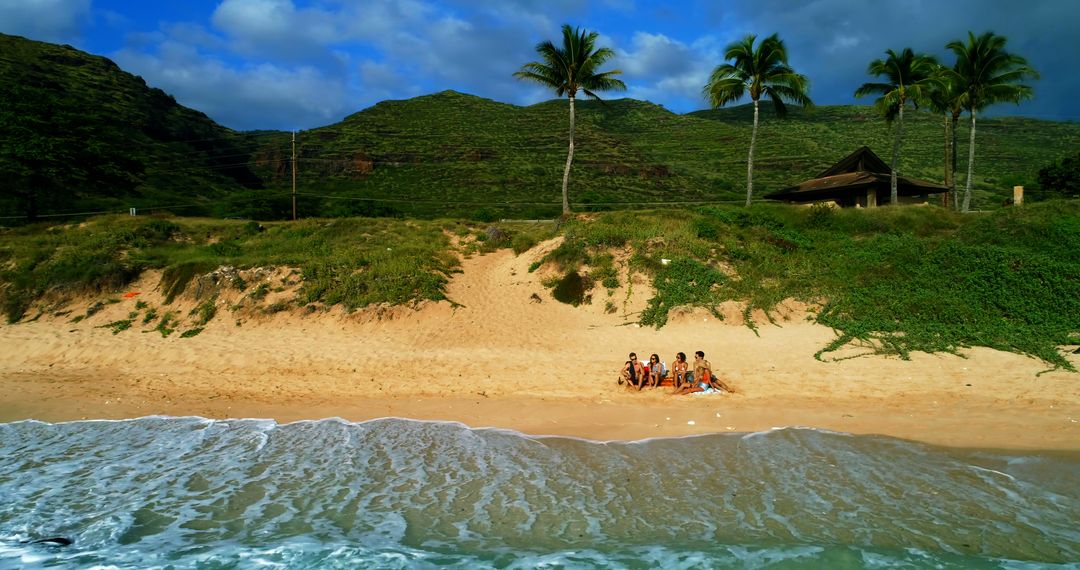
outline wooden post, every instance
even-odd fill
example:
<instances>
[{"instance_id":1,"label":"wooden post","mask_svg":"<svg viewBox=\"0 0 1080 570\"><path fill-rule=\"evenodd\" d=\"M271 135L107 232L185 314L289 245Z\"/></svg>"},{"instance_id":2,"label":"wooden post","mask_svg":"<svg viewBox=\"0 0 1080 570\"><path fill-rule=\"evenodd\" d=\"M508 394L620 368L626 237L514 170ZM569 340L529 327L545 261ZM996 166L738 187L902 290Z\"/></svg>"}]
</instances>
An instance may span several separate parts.
<instances>
[{"instance_id":1,"label":"wooden post","mask_svg":"<svg viewBox=\"0 0 1080 570\"><path fill-rule=\"evenodd\" d=\"M296 167L297 163L296 148L296 134L293 130L292 137L292 152L291 163L292 185L292 220L297 221L297 210L296 187Z\"/></svg>"},{"instance_id":2,"label":"wooden post","mask_svg":"<svg viewBox=\"0 0 1080 570\"><path fill-rule=\"evenodd\" d=\"M1023 204L1023 198L1024 186L1013 186L1013 205L1018 206Z\"/></svg>"},{"instance_id":3,"label":"wooden post","mask_svg":"<svg viewBox=\"0 0 1080 570\"><path fill-rule=\"evenodd\" d=\"M867 199L866 197L867 204L867 208L872 208L877 207L877 188L871 188L867 190Z\"/></svg>"}]
</instances>

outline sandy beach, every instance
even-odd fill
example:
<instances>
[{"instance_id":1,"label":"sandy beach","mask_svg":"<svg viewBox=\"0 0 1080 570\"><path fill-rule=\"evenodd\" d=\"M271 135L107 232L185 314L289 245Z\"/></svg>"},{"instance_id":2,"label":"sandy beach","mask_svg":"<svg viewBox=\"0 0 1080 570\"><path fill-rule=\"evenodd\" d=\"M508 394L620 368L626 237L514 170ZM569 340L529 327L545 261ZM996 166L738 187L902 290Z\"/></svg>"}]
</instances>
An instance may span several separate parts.
<instances>
[{"instance_id":1,"label":"sandy beach","mask_svg":"<svg viewBox=\"0 0 1080 570\"><path fill-rule=\"evenodd\" d=\"M542 272L527 272L541 250L517 256L506 250L466 259L447 289L450 302L426 302L414 307L374 308L350 314L338 310L308 314L298 311L240 318L225 309L195 338L164 337L137 325L116 335L99 326L125 316L138 300L161 305L156 275L148 275L124 291L138 293L77 324L67 317L44 316L32 322L0 326L0 421L114 419L159 415L223 418L271 417L281 422L332 417L360 421L387 416L461 422L470 426L505 428L532 434L566 435L602 440L623 440L731 431L756 431L785 426L804 426L860 434L881 434L948 446L1012 449L1080 450L1080 374L1060 370L1038 375L1048 365L1027 357L977 347L960 355L916 353L908 360L870 355L868 348L850 347L816 361L813 354L835 337L833 330L808 322L806 308L791 302L774 315L775 324L761 319L757 333L742 324L738 307L726 307L723 321L704 311L681 312L659 331L632 324L648 297L648 284L639 278L610 297L618 310L608 313L604 299L576 308L553 301L541 285ZM644 357L655 351L669 364L676 352L702 350L735 394L671 397L666 390L627 391L615 383L617 372L630 350ZM189 299L175 302L183 314L196 303ZM1080 355L1068 355L1080 367Z\"/></svg>"}]
</instances>

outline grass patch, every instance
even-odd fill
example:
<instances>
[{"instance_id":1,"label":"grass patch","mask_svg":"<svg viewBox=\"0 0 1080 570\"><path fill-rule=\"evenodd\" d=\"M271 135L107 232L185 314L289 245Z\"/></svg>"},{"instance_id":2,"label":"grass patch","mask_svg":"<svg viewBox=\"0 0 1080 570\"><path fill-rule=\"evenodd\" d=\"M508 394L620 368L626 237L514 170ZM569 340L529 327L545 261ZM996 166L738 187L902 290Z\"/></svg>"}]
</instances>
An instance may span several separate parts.
<instances>
[{"instance_id":1,"label":"grass patch","mask_svg":"<svg viewBox=\"0 0 1080 570\"><path fill-rule=\"evenodd\" d=\"M274 314L288 310L291 305L289 302L283 301L279 301L264 308L264 314Z\"/></svg>"},{"instance_id":2,"label":"grass patch","mask_svg":"<svg viewBox=\"0 0 1080 570\"><path fill-rule=\"evenodd\" d=\"M197 327L185 331L180 334L180 338L190 338L196 336L201 333L204 329L201 327Z\"/></svg>"},{"instance_id":3,"label":"grass patch","mask_svg":"<svg viewBox=\"0 0 1080 570\"><path fill-rule=\"evenodd\" d=\"M192 310L192 313L198 315L195 323L198 326L204 325L214 318L217 311L216 304L216 297L214 297L205 301Z\"/></svg>"},{"instance_id":4,"label":"grass patch","mask_svg":"<svg viewBox=\"0 0 1080 570\"><path fill-rule=\"evenodd\" d=\"M177 229L174 223L160 220L115 216L100 218L84 226L31 226L5 236L4 244L0 248L0 257L8 262L0 271L0 282L8 286L0 288L0 302L8 322L15 322L22 318L31 302L49 291L82 292L97 292L120 289L132 281L142 270L153 265L140 252L166 243Z\"/></svg>"},{"instance_id":5,"label":"grass patch","mask_svg":"<svg viewBox=\"0 0 1080 570\"><path fill-rule=\"evenodd\" d=\"M132 327L133 319L127 319L125 320L121 320L115 321L101 326L98 328L106 328L111 329L113 335L115 335L122 331L127 330Z\"/></svg>"},{"instance_id":6,"label":"grass patch","mask_svg":"<svg viewBox=\"0 0 1080 570\"><path fill-rule=\"evenodd\" d=\"M252 299L257 301L261 301L269 294L270 290L269 284L264 282L259 284L248 296Z\"/></svg>"},{"instance_id":7,"label":"grass patch","mask_svg":"<svg viewBox=\"0 0 1080 570\"><path fill-rule=\"evenodd\" d=\"M174 312L166 312L160 319L157 325L152 330L159 332L163 338L167 337L172 334L176 329L172 327L176 324Z\"/></svg>"},{"instance_id":8,"label":"grass patch","mask_svg":"<svg viewBox=\"0 0 1080 570\"><path fill-rule=\"evenodd\" d=\"M183 261L165 268L161 281L161 287L165 294L164 304L171 304L175 298L183 292L194 277L211 271L217 264L203 260Z\"/></svg>"},{"instance_id":9,"label":"grass patch","mask_svg":"<svg viewBox=\"0 0 1080 570\"><path fill-rule=\"evenodd\" d=\"M650 299L646 308L642 313L640 320L641 324L653 326L658 328L667 323L669 310L679 306L700 306L715 310L716 306L725 299L721 289L728 279L724 274L695 259L684 257L680 257L663 266L657 271L653 279L656 295Z\"/></svg>"}]
</instances>

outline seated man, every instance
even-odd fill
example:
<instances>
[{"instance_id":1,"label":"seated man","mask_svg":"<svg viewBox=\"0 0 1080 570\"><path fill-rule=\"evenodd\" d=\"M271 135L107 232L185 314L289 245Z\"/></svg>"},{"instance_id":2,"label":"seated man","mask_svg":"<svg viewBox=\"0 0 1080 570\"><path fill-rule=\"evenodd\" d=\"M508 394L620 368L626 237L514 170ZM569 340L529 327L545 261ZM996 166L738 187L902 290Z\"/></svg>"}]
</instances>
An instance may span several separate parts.
<instances>
[{"instance_id":1,"label":"seated man","mask_svg":"<svg viewBox=\"0 0 1080 570\"><path fill-rule=\"evenodd\" d=\"M734 391L722 381L714 375L709 361L705 360L703 351L698 350L695 354L694 367L693 373L687 373L688 382L674 392L673 395L681 395L700 392L721 391L732 393Z\"/></svg>"},{"instance_id":2,"label":"seated man","mask_svg":"<svg viewBox=\"0 0 1080 570\"><path fill-rule=\"evenodd\" d=\"M629 355L630 360L626 361L620 374L619 385L624 383L637 388L640 392L647 380L645 371L642 365L637 359L636 353L631 352Z\"/></svg>"}]
</instances>

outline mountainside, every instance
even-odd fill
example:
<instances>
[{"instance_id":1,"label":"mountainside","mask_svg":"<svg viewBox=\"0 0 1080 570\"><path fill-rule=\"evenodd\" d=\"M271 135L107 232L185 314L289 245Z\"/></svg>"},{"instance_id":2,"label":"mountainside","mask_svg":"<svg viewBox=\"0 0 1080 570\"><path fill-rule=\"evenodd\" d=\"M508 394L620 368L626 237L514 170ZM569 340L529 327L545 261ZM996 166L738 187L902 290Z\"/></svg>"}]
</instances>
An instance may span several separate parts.
<instances>
[{"instance_id":1,"label":"mountainside","mask_svg":"<svg viewBox=\"0 0 1080 570\"><path fill-rule=\"evenodd\" d=\"M0 217L11 219L86 211L168 210L178 214L280 219L291 216L291 134L278 131L234 133L104 59L70 48L0 34ZM298 133L297 178L300 216L403 215L426 217L535 218L558 215L569 128L566 99L522 107L450 91L399 101L385 101L347 117L339 123ZM746 158L751 131L751 107L744 106L678 115L652 103L628 99L577 102L577 142L569 196L574 209L662 208L674 203L742 202L745 194ZM765 104L755 160L756 197L810 178L864 144L888 161L891 157L892 130L870 106L826 106L807 111L794 108L787 119L779 121ZM1080 147L1080 125L1018 118L980 119L976 151L975 208L997 208L1017 184L1026 186L1037 197L1036 172ZM907 114L900 172L939 183L944 180L944 118L923 111ZM966 116L958 127L958 184L966 182L968 128Z\"/></svg>"},{"instance_id":2,"label":"mountainside","mask_svg":"<svg viewBox=\"0 0 1080 570\"><path fill-rule=\"evenodd\" d=\"M249 170L251 135L239 135L217 124L201 113L181 106L167 93L147 86L141 78L123 71L107 58L90 55L71 48L0 34L0 178L4 185L0 197L0 216L48 216L82 210L126 211L129 207L145 208L170 206L180 214L210 214L210 202L242 187L256 187L262 184Z\"/></svg>"},{"instance_id":3,"label":"mountainside","mask_svg":"<svg viewBox=\"0 0 1080 570\"><path fill-rule=\"evenodd\" d=\"M413 215L548 217L557 214L569 130L567 101L553 100L525 108L448 91L402 101L384 101L336 124L299 133L301 209L348 214L401 212ZM742 201L745 195L746 159L751 131L751 107L745 106L679 115L651 103L628 99L577 102L577 142L570 187L571 205L580 210L631 207L656 208L670 202ZM887 161L891 158L892 130L869 106L826 106L807 111L796 109L783 121L764 110L755 159L755 196L811 178L862 145L870 146ZM1018 118L982 119L977 126L975 200L976 208L997 208L1017 184L1034 191L1037 170L1069 154L1080 142L1080 125ZM944 118L924 111L907 115L900 172L940 183L944 180ZM966 180L968 128L965 117L958 130L958 181L961 188ZM265 176L273 188L289 184L287 168ZM288 146L282 141L264 159L284 158Z\"/></svg>"}]
</instances>

